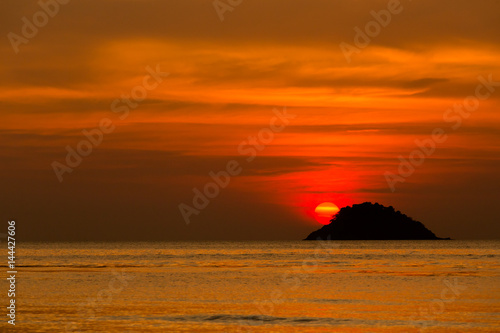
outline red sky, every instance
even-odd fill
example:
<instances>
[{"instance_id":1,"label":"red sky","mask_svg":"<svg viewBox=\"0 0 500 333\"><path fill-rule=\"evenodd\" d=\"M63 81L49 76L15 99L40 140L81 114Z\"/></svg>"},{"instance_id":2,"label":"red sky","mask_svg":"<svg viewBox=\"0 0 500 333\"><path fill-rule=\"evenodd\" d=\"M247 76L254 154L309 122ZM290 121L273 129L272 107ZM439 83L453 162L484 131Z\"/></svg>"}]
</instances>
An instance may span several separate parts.
<instances>
[{"instance_id":1,"label":"red sky","mask_svg":"<svg viewBox=\"0 0 500 333\"><path fill-rule=\"evenodd\" d=\"M317 204L327 201L343 206L369 201L390 205L425 224L439 236L457 238L499 238L500 230L498 222L500 129L500 86L479 88L483 96L476 110L466 117L447 110L476 94L480 76L500 83L499 1L402 1L388 25L347 61L339 45L344 42L355 46L355 27L363 28L374 19L370 12L385 10L389 1L245 1L226 13L221 22L211 1L91 0L60 5L59 12L15 51L8 33L22 36L23 16L30 21L41 8L36 2L3 2L1 8L0 30L5 37L0 44L0 135L2 219L16 219L23 240L110 240L301 239L320 226L309 214ZM210 180L209 173L222 171L230 160L239 160L242 171L186 225L178 207L181 203L192 206L193 188L202 189ZM66 145L75 148L85 137L81 131L95 129L103 118L109 118L114 128L71 173L63 173L61 183L53 169L54 160L65 165ZM414 140L429 140L434 129L442 129L449 137L391 192L385 173L398 174L399 156L406 158L417 148ZM249 163L238 150L239 145L268 126L277 108L295 116ZM148 67L169 73L122 120L111 104L143 84Z\"/></svg>"}]
</instances>

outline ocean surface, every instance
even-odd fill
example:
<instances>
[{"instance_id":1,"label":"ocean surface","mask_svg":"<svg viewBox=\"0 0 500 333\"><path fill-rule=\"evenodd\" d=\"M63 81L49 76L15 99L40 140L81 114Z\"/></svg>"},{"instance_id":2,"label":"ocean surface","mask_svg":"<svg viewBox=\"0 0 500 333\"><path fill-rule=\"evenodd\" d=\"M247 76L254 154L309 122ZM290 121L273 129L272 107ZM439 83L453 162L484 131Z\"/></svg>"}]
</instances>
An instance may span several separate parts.
<instances>
[{"instance_id":1,"label":"ocean surface","mask_svg":"<svg viewBox=\"0 0 500 333\"><path fill-rule=\"evenodd\" d=\"M88 243L17 243L16 332L369 332L500 332L500 241L453 241L332 241L216 242ZM5 310L8 285L4 278L0 285ZM5 314L0 329L7 327Z\"/></svg>"}]
</instances>

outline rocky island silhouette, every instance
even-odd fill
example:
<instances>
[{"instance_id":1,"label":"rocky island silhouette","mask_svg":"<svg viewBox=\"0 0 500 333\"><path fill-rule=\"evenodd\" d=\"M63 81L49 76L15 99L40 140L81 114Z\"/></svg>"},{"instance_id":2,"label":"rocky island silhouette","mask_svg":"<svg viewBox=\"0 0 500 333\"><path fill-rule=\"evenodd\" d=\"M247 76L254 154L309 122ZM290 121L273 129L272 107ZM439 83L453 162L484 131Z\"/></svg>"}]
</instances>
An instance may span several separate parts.
<instances>
[{"instance_id":1,"label":"rocky island silhouette","mask_svg":"<svg viewBox=\"0 0 500 333\"><path fill-rule=\"evenodd\" d=\"M325 240L329 239L334 240L428 240L451 239L449 238L439 238L433 232L428 229L420 222L416 221L399 211L396 211L392 206L386 207L377 203L366 202L361 204L356 204L344 207L334 216L329 224L309 234L305 240Z\"/></svg>"}]
</instances>

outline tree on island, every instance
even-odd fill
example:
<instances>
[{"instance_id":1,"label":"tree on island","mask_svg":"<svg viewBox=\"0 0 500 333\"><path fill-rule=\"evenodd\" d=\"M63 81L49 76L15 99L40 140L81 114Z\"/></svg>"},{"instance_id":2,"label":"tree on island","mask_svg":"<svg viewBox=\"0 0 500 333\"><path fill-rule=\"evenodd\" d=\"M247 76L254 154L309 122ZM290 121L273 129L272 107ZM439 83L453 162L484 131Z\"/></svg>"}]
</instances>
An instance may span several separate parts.
<instances>
[{"instance_id":1,"label":"tree on island","mask_svg":"<svg viewBox=\"0 0 500 333\"><path fill-rule=\"evenodd\" d=\"M438 237L420 222L416 221L399 211L395 211L392 206L386 207L377 203L365 202L365 203L344 207L334 216L329 224L311 233L305 240L331 239L332 240L430 240L443 239Z\"/></svg>"}]
</instances>

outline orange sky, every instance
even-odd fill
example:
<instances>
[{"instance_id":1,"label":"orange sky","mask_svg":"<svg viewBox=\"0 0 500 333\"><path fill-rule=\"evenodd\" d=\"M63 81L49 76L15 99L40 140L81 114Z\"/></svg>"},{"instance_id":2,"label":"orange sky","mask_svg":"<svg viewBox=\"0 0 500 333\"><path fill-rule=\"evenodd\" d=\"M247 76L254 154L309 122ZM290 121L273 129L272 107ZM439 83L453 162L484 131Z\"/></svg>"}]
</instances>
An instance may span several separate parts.
<instances>
[{"instance_id":1,"label":"orange sky","mask_svg":"<svg viewBox=\"0 0 500 333\"><path fill-rule=\"evenodd\" d=\"M0 45L0 118L3 219L18 219L26 240L300 239L319 226L309 215L317 204L327 201L343 206L368 201L391 205L423 223L440 236L458 238L488 238L500 236L496 203L499 197L500 85L455 130L443 117L447 110L474 93L480 76L500 81L499 1L401 1L403 10L348 63L339 46L342 42L354 45L355 27L362 27L373 19L370 12L387 9L387 1L244 1L220 21L211 1L91 0L60 5L59 12L15 53L8 37ZM209 172L219 172L234 158L243 169L187 226L179 210L180 202L192 206L193 188L201 188L210 181ZM75 148L84 137L81 131L95 129L103 118L109 118L115 127L81 164L59 182L52 162L65 163L66 145ZM449 137L392 192L384 175L387 171L398 174L399 156L407 157L416 148L415 141L429 139L434 128L442 128ZM268 126L275 108L297 116L249 163L238 151L238 145ZM111 107L114 100L130 95L134 88L142 85L148 67L170 73L122 119ZM36 2L10 2L2 4L0 26L3 35L22 34L23 17L30 19L41 9Z\"/></svg>"}]
</instances>

